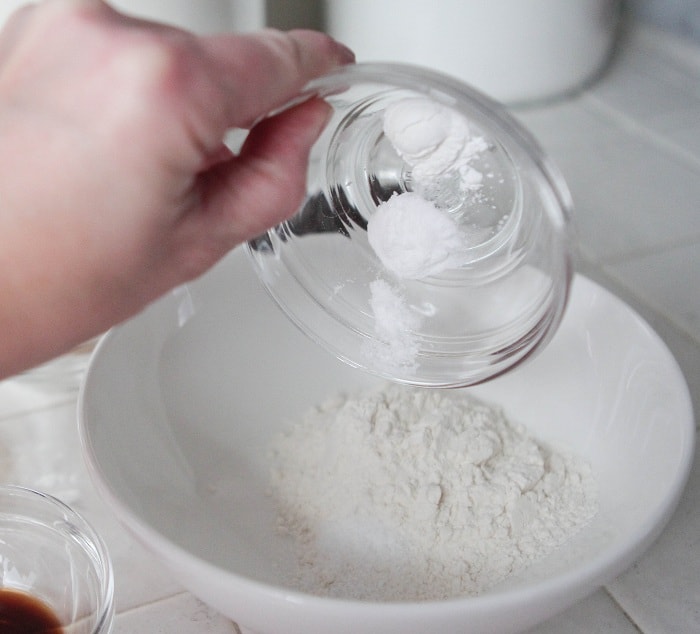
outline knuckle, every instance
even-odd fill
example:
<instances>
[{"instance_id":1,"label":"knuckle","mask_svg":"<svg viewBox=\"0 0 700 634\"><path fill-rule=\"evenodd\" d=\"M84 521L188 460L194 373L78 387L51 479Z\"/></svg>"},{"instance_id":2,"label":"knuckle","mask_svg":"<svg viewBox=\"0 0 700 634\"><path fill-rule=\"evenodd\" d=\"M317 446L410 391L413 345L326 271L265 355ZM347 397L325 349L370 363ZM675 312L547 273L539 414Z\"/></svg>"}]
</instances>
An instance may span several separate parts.
<instances>
[{"instance_id":1,"label":"knuckle","mask_svg":"<svg viewBox=\"0 0 700 634\"><path fill-rule=\"evenodd\" d=\"M286 69L282 72L289 73L297 73L299 69L303 68L306 62L307 54L301 41L290 32L283 32L278 30L270 29L266 31L269 36L266 40L266 45L272 49L275 59L282 62L282 66Z\"/></svg>"},{"instance_id":2,"label":"knuckle","mask_svg":"<svg viewBox=\"0 0 700 634\"><path fill-rule=\"evenodd\" d=\"M132 81L141 90L158 92L182 81L183 77L182 69L185 58L179 47L166 40L158 38L146 37L123 48L118 55L117 64L119 69L127 79Z\"/></svg>"},{"instance_id":3,"label":"knuckle","mask_svg":"<svg viewBox=\"0 0 700 634\"><path fill-rule=\"evenodd\" d=\"M190 75L188 57L180 44L174 42L170 39L148 36L133 39L116 50L111 65L111 80L118 86L125 103L145 110L172 108L176 102L175 96L187 93L187 84ZM161 114L167 111L161 109Z\"/></svg>"}]
</instances>

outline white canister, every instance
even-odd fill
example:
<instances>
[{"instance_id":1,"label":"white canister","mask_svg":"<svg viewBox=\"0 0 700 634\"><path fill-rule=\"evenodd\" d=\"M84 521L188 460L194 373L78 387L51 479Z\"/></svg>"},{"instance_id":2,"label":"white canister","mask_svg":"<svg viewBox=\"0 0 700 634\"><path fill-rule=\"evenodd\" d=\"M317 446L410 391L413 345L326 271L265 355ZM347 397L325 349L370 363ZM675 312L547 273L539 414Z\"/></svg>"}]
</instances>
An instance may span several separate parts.
<instances>
[{"instance_id":1,"label":"white canister","mask_svg":"<svg viewBox=\"0 0 700 634\"><path fill-rule=\"evenodd\" d=\"M327 0L325 6L328 32L354 49L359 61L397 61L425 66L450 74L474 86L497 100L512 104L550 98L573 90L586 83L600 71L609 56L616 33L619 0L421 0Z\"/></svg>"}]
</instances>

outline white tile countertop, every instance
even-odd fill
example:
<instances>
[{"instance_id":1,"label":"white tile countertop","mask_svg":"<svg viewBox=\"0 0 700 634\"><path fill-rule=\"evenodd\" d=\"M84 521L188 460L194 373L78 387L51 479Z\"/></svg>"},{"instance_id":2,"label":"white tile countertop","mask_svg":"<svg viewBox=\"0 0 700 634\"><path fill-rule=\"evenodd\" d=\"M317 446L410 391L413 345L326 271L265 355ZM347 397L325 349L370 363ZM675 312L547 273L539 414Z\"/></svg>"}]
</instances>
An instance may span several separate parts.
<instances>
[{"instance_id":1,"label":"white tile countertop","mask_svg":"<svg viewBox=\"0 0 700 634\"><path fill-rule=\"evenodd\" d=\"M700 274L700 173L700 49L659 31L637 27L624 33L611 65L597 82L570 98L516 111L516 115L528 126L562 170L573 194L580 249L578 269L622 298L651 324L675 355L687 378L696 411L700 411ZM114 563L116 590L115 634L151 634L161 632L188 634L238 632L237 626L207 607L177 585L165 569L123 530L93 489L81 457L76 424L77 385L70 381L62 385L40 378L36 372L0 383L0 481L35 487L59 497L86 516L106 540ZM700 463L697 459L681 503L663 534L637 564L595 594L529 633L586 634L593 632L660 634L700 632Z\"/></svg>"}]
</instances>

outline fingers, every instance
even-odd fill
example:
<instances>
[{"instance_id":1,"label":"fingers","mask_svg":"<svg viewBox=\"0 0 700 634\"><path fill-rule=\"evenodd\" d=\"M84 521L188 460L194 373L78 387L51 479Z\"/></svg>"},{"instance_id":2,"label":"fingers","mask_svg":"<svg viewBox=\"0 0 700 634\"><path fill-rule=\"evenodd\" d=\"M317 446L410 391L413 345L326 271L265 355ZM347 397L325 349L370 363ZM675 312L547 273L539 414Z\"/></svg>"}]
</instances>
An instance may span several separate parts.
<instances>
[{"instance_id":1,"label":"fingers","mask_svg":"<svg viewBox=\"0 0 700 634\"><path fill-rule=\"evenodd\" d=\"M307 164L310 149L327 122L331 113L329 105L320 100L311 100L264 121L253 128L238 157L226 163L218 165L201 179L202 218L210 223L212 216L216 216L218 227L208 226L206 230L224 238L223 250L228 250L237 244L253 237L290 216L298 207L305 193Z\"/></svg>"},{"instance_id":2,"label":"fingers","mask_svg":"<svg viewBox=\"0 0 700 634\"><path fill-rule=\"evenodd\" d=\"M227 125L231 127L248 127L263 115L283 105L293 97L312 79L324 74L337 67L354 62L354 55L348 48L323 33L301 30L282 32L269 29L255 33L214 36L205 40L204 44L218 70L217 75L221 78Z\"/></svg>"}]
</instances>

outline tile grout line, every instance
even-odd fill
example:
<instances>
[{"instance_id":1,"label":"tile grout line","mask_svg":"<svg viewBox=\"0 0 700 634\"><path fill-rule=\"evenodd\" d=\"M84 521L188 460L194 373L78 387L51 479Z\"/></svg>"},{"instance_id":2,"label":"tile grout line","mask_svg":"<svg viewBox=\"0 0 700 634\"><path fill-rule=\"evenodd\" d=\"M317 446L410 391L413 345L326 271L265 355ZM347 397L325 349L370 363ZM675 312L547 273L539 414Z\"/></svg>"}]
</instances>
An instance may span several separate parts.
<instances>
[{"instance_id":1,"label":"tile grout line","mask_svg":"<svg viewBox=\"0 0 700 634\"><path fill-rule=\"evenodd\" d=\"M118 612L115 612L114 616L115 622L118 617L138 613L139 611L147 609L169 601L175 600L181 597L185 597L194 596L187 590L183 590L151 600L145 603L139 604ZM240 627L236 622L220 613L217 610L217 613L230 622L233 628L233 634L242 634Z\"/></svg>"},{"instance_id":2,"label":"tile grout line","mask_svg":"<svg viewBox=\"0 0 700 634\"><path fill-rule=\"evenodd\" d=\"M135 613L139 611L159 604L160 603L169 601L189 594L185 589L171 594L159 597L138 605L136 605L120 611L115 611L115 619L120 616Z\"/></svg>"},{"instance_id":3,"label":"tile grout line","mask_svg":"<svg viewBox=\"0 0 700 634\"><path fill-rule=\"evenodd\" d=\"M676 35L661 27L641 23L635 26L635 36L640 44L662 58L676 70L681 70L686 75L689 69L692 75L700 74L700 47L693 41L683 36Z\"/></svg>"},{"instance_id":4,"label":"tile grout line","mask_svg":"<svg viewBox=\"0 0 700 634\"><path fill-rule=\"evenodd\" d=\"M647 298L640 294L639 290L618 276L612 269L605 265L600 265L602 272L615 283L622 287L629 293L643 306L647 309L655 313L666 321L681 334L687 337L697 344L700 344L700 340L697 335L688 327L674 314L666 310L665 306Z\"/></svg>"},{"instance_id":5,"label":"tile grout line","mask_svg":"<svg viewBox=\"0 0 700 634\"><path fill-rule=\"evenodd\" d=\"M641 296L638 290L621 279L611 270L599 262L583 257L576 271L592 279L615 294L618 298L625 302L656 332L655 319L664 321L664 327L673 329L678 336L687 337L695 346L700 346L700 339L681 324L663 308ZM700 431L700 417L697 422L698 427Z\"/></svg>"},{"instance_id":6,"label":"tile grout line","mask_svg":"<svg viewBox=\"0 0 700 634\"><path fill-rule=\"evenodd\" d=\"M604 590L605 592L613 603L619 609L630 624L639 634L645 634L644 630L641 627L625 607L621 605L621 604L610 590L605 585Z\"/></svg>"},{"instance_id":7,"label":"tile grout line","mask_svg":"<svg viewBox=\"0 0 700 634\"><path fill-rule=\"evenodd\" d=\"M598 114L602 116L624 131L631 133L637 138L650 143L674 158L680 161L693 170L700 173L700 157L690 151L683 148L659 132L652 130L639 121L627 115L601 98L596 96L591 90L582 93L580 99L584 108L589 107Z\"/></svg>"},{"instance_id":8,"label":"tile grout line","mask_svg":"<svg viewBox=\"0 0 700 634\"><path fill-rule=\"evenodd\" d=\"M639 248L626 252L608 256L600 256L598 260L601 266L608 266L620 264L630 261L657 255L666 254L676 249L700 245L700 235L695 235L669 241L667 243L657 244Z\"/></svg>"},{"instance_id":9,"label":"tile grout line","mask_svg":"<svg viewBox=\"0 0 700 634\"><path fill-rule=\"evenodd\" d=\"M181 597L186 597L191 596L190 592L184 589L171 594L165 595L140 604L133 606L121 611L115 612L115 619L120 616L133 614L145 609L151 608L160 604L175 600Z\"/></svg>"},{"instance_id":10,"label":"tile grout line","mask_svg":"<svg viewBox=\"0 0 700 634\"><path fill-rule=\"evenodd\" d=\"M36 407L25 409L21 409L5 414L0 415L0 423L4 423L17 418L22 418L33 414L37 414L64 407L74 402L76 398L72 395L63 399Z\"/></svg>"}]
</instances>

